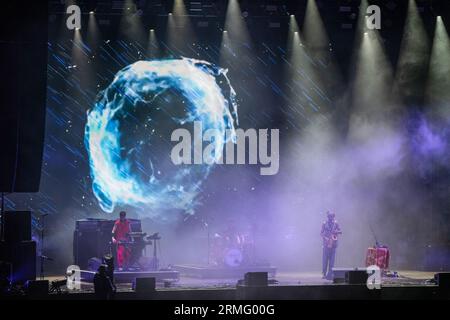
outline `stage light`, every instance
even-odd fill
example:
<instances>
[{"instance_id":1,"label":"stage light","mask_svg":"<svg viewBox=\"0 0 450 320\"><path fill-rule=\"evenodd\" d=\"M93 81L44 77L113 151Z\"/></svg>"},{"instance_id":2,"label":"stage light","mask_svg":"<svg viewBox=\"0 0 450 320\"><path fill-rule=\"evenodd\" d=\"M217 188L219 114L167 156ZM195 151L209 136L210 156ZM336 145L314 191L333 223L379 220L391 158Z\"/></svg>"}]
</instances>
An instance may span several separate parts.
<instances>
[{"instance_id":1,"label":"stage light","mask_svg":"<svg viewBox=\"0 0 450 320\"><path fill-rule=\"evenodd\" d=\"M435 113L440 115L444 119L448 119L450 116L449 100L450 102L450 61L448 58L450 50L450 40L448 32L441 16L437 16L433 42L429 66L426 96L427 100L431 105Z\"/></svg>"},{"instance_id":2,"label":"stage light","mask_svg":"<svg viewBox=\"0 0 450 320\"><path fill-rule=\"evenodd\" d=\"M296 33L299 29L297 22L297 21L294 15L291 15L289 19L289 38L291 38L295 31ZM288 39L288 45L289 43L290 39L289 41Z\"/></svg>"},{"instance_id":3,"label":"stage light","mask_svg":"<svg viewBox=\"0 0 450 320\"><path fill-rule=\"evenodd\" d=\"M395 92L408 103L415 103L423 97L424 91L423 83L425 80L429 59L429 53L430 41L420 14L415 0L409 0L407 14L401 44L395 77Z\"/></svg>"},{"instance_id":4,"label":"stage light","mask_svg":"<svg viewBox=\"0 0 450 320\"><path fill-rule=\"evenodd\" d=\"M172 10L168 15L167 20L167 26L166 41L168 44L172 53L174 52L179 55L184 55L184 52L177 52L174 50L181 50L188 43L195 43L197 39L195 33L193 29L191 20L187 12L184 0L174 0Z\"/></svg>"},{"instance_id":5,"label":"stage light","mask_svg":"<svg viewBox=\"0 0 450 320\"><path fill-rule=\"evenodd\" d=\"M93 68L92 59L95 59L95 51L99 44L95 20L96 19L94 15L90 15L86 35L82 34L81 29L75 29L73 36L72 44L71 61L70 66L66 68L70 71L70 76L74 76L80 83L80 90L73 93L74 95L79 94L85 89L93 87L95 82L95 74L92 68Z\"/></svg>"},{"instance_id":6,"label":"stage light","mask_svg":"<svg viewBox=\"0 0 450 320\"><path fill-rule=\"evenodd\" d=\"M290 16L289 30L287 42L286 58L287 62L284 66L284 70L283 70L286 88L286 95L289 107L297 112L292 112L292 116L295 122L300 121L300 118L304 116L304 113L302 109L302 96L297 93L301 92L305 92L306 95L311 96L313 92L309 89L316 86L311 79L312 72L311 61L307 54L303 45L303 41L302 34L299 29L296 18L292 16Z\"/></svg>"},{"instance_id":7,"label":"stage light","mask_svg":"<svg viewBox=\"0 0 450 320\"><path fill-rule=\"evenodd\" d=\"M222 35L221 45L220 52L220 60L219 62L220 66L225 67L230 67L230 65L228 65L232 59L234 55L234 50L230 40L229 33L227 30L223 30Z\"/></svg>"},{"instance_id":8,"label":"stage light","mask_svg":"<svg viewBox=\"0 0 450 320\"><path fill-rule=\"evenodd\" d=\"M303 27L303 33L306 43L312 48L316 49L315 54L319 53L323 53L324 50L327 50L327 47L330 41L327 33L320 13L315 0L308 0L306 10L304 22Z\"/></svg>"},{"instance_id":9,"label":"stage light","mask_svg":"<svg viewBox=\"0 0 450 320\"><path fill-rule=\"evenodd\" d=\"M147 36L146 35L145 29L142 22L142 18L137 9L136 11L136 6L133 0L125 0L125 4L121 18L119 31L126 39L141 42L145 41ZM135 10L131 10L132 7Z\"/></svg>"},{"instance_id":10,"label":"stage light","mask_svg":"<svg viewBox=\"0 0 450 320\"><path fill-rule=\"evenodd\" d=\"M149 35L148 39L147 52L146 54L148 58L160 58L160 49L158 41L156 35L155 31L153 28L149 30Z\"/></svg>"},{"instance_id":11,"label":"stage light","mask_svg":"<svg viewBox=\"0 0 450 320\"><path fill-rule=\"evenodd\" d=\"M234 60L236 56L246 55L251 49L251 41L245 20L241 11L239 3L237 0L229 0L226 13L224 28L227 32L222 32L222 38L220 54L220 65L228 64L230 61Z\"/></svg>"},{"instance_id":12,"label":"stage light","mask_svg":"<svg viewBox=\"0 0 450 320\"><path fill-rule=\"evenodd\" d=\"M91 11L89 16L88 23L88 28L87 37L86 41L94 51L96 50L100 42L100 34L97 22L97 20L94 14L94 11Z\"/></svg>"},{"instance_id":13,"label":"stage light","mask_svg":"<svg viewBox=\"0 0 450 320\"><path fill-rule=\"evenodd\" d=\"M305 18L303 25L303 33L305 40L309 47L314 50L313 54L316 56L320 55L324 57L329 55L328 47L330 42L329 38L324 25L318 8L315 0L308 0L306 5L306 9Z\"/></svg>"},{"instance_id":14,"label":"stage light","mask_svg":"<svg viewBox=\"0 0 450 320\"><path fill-rule=\"evenodd\" d=\"M250 41L250 37L248 31L244 18L244 16L242 12L238 0L229 0L227 8L225 23L225 27L224 29L228 31L232 40L238 42L247 43Z\"/></svg>"},{"instance_id":15,"label":"stage light","mask_svg":"<svg viewBox=\"0 0 450 320\"><path fill-rule=\"evenodd\" d=\"M393 73L391 64L387 57L383 46L383 42L377 30L368 30L366 24L366 13L368 5L368 0L362 0L361 3L357 28L357 38L355 42L355 52L353 58L355 66L353 77L352 97L353 101L354 111L351 117L351 124L362 116L369 121L379 120L388 123L389 119L393 119L392 114L392 108L396 105L392 99ZM352 125L350 135L354 134Z\"/></svg>"}]
</instances>

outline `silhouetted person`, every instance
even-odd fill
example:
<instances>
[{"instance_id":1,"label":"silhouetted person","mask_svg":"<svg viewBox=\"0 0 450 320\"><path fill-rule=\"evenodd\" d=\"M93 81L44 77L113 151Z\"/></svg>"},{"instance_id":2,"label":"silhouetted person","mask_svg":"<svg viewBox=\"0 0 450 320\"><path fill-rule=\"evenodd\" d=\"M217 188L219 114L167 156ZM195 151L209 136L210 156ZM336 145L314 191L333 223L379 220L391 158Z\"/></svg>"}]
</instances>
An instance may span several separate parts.
<instances>
[{"instance_id":1,"label":"silhouetted person","mask_svg":"<svg viewBox=\"0 0 450 320\"><path fill-rule=\"evenodd\" d=\"M94 289L97 299L106 300L112 299L114 295L115 291L115 288L111 280L107 274L107 269L105 265L101 265L98 269L98 270L94 277Z\"/></svg>"},{"instance_id":2,"label":"silhouetted person","mask_svg":"<svg viewBox=\"0 0 450 320\"><path fill-rule=\"evenodd\" d=\"M107 265L106 266L106 273L113 285L114 285L114 267L115 269L114 262L114 257L111 255L108 254L103 257L103 264Z\"/></svg>"}]
</instances>

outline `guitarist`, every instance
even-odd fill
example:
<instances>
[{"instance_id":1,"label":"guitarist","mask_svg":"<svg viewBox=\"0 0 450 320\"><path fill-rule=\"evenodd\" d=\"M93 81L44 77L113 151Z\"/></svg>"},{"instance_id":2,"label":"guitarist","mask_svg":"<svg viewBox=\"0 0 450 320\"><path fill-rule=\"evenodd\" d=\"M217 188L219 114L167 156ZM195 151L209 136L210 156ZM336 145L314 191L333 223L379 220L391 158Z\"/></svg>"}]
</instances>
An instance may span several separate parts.
<instances>
[{"instance_id":1,"label":"guitarist","mask_svg":"<svg viewBox=\"0 0 450 320\"><path fill-rule=\"evenodd\" d=\"M334 266L337 244L337 236L342 233L338 223L335 219L335 213L333 212L327 211L327 221L323 222L321 230L321 236L323 240L323 250L322 269L323 279L332 280L332 269Z\"/></svg>"}]
</instances>

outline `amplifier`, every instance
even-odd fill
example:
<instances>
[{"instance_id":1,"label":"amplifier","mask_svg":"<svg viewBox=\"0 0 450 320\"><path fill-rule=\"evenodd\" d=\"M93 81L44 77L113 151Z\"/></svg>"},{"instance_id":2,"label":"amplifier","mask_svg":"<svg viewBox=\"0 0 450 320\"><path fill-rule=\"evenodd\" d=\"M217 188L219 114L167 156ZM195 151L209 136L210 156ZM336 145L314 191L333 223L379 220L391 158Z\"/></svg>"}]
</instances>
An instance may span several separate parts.
<instances>
[{"instance_id":1,"label":"amplifier","mask_svg":"<svg viewBox=\"0 0 450 320\"><path fill-rule=\"evenodd\" d=\"M352 270L356 270L353 268L333 268L333 283L345 283L346 279L346 273Z\"/></svg>"},{"instance_id":2,"label":"amplifier","mask_svg":"<svg viewBox=\"0 0 450 320\"><path fill-rule=\"evenodd\" d=\"M156 280L154 277L143 277L141 278L136 278L133 282L132 286L135 292L139 294L142 293L151 293L155 292Z\"/></svg>"},{"instance_id":3,"label":"amplifier","mask_svg":"<svg viewBox=\"0 0 450 320\"><path fill-rule=\"evenodd\" d=\"M94 258L102 259L105 254L110 254L112 249L110 244L112 236L111 232L113 228L115 220L95 219L84 219L76 221L76 228L74 232L73 245L73 250L74 264L78 265L81 269L86 270L88 269L88 265L89 259ZM131 230L134 232L142 232L141 221L137 219L128 219L131 224Z\"/></svg>"},{"instance_id":4,"label":"amplifier","mask_svg":"<svg viewBox=\"0 0 450 320\"><path fill-rule=\"evenodd\" d=\"M41 298L46 296L49 292L49 281L47 280L32 280L26 282L26 286L27 292L30 296L34 297L38 297Z\"/></svg>"},{"instance_id":5,"label":"amplifier","mask_svg":"<svg viewBox=\"0 0 450 320\"><path fill-rule=\"evenodd\" d=\"M349 272L360 272L367 273L366 268L360 268L354 267L352 268L348 267L346 268L333 268L333 283L348 283L349 278L348 277ZM352 282L354 280L353 276L352 278Z\"/></svg>"},{"instance_id":6,"label":"amplifier","mask_svg":"<svg viewBox=\"0 0 450 320\"><path fill-rule=\"evenodd\" d=\"M434 275L434 278L436 282L440 288L450 289L450 272L446 272L448 273L438 273Z\"/></svg>"},{"instance_id":7,"label":"amplifier","mask_svg":"<svg viewBox=\"0 0 450 320\"><path fill-rule=\"evenodd\" d=\"M247 286L268 286L268 272L247 272L245 275L244 280L244 284Z\"/></svg>"},{"instance_id":8,"label":"amplifier","mask_svg":"<svg viewBox=\"0 0 450 320\"><path fill-rule=\"evenodd\" d=\"M367 282L368 276L367 271L363 270L351 270L353 271L348 271L346 274L346 281L344 281L348 284L366 284Z\"/></svg>"}]
</instances>

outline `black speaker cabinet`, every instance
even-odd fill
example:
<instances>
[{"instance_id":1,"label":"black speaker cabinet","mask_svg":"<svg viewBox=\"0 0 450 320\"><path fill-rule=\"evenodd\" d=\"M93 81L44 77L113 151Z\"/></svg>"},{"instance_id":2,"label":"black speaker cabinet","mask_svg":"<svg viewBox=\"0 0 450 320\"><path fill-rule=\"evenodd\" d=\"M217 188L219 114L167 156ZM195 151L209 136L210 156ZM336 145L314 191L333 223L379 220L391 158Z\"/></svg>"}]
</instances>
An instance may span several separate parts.
<instances>
[{"instance_id":1,"label":"black speaker cabinet","mask_svg":"<svg viewBox=\"0 0 450 320\"><path fill-rule=\"evenodd\" d=\"M29 280L36 280L36 243L33 241L27 241L12 243L1 241L0 244L0 260L8 262L12 265L12 279L11 279L13 283L24 283Z\"/></svg>"},{"instance_id":2,"label":"black speaker cabinet","mask_svg":"<svg viewBox=\"0 0 450 320\"><path fill-rule=\"evenodd\" d=\"M9 242L14 243L24 241L31 241L31 211L5 211L4 215L4 223L5 221L4 230L4 238L5 242Z\"/></svg>"},{"instance_id":3,"label":"black speaker cabinet","mask_svg":"<svg viewBox=\"0 0 450 320\"><path fill-rule=\"evenodd\" d=\"M366 271L364 270L354 270L346 272L346 281L344 281L348 284L365 284L367 283L368 275Z\"/></svg>"},{"instance_id":4,"label":"black speaker cabinet","mask_svg":"<svg viewBox=\"0 0 450 320\"><path fill-rule=\"evenodd\" d=\"M450 273L448 272L446 273L436 273L434 277L436 282L439 286L441 288L450 289Z\"/></svg>"},{"instance_id":5,"label":"black speaker cabinet","mask_svg":"<svg viewBox=\"0 0 450 320\"><path fill-rule=\"evenodd\" d=\"M26 286L27 292L30 296L35 297L45 297L49 292L49 281L47 280L31 280L26 282Z\"/></svg>"},{"instance_id":6,"label":"black speaker cabinet","mask_svg":"<svg viewBox=\"0 0 450 320\"><path fill-rule=\"evenodd\" d=\"M249 272L245 274L244 283L247 286L267 286L268 284L268 273L266 272Z\"/></svg>"},{"instance_id":7,"label":"black speaker cabinet","mask_svg":"<svg viewBox=\"0 0 450 320\"><path fill-rule=\"evenodd\" d=\"M143 293L151 293L155 292L156 281L154 277L147 277L145 278L136 278L133 284L133 285L135 292L140 294Z\"/></svg>"},{"instance_id":8,"label":"black speaker cabinet","mask_svg":"<svg viewBox=\"0 0 450 320\"><path fill-rule=\"evenodd\" d=\"M5 76L0 79L0 129L1 145L0 168L0 192L35 192L39 191L44 140L46 110L47 57L48 41L48 6L40 1L28 1L25 6L22 2L12 1L3 5L0 11L0 18L2 22L0 30L0 69Z\"/></svg>"}]
</instances>

